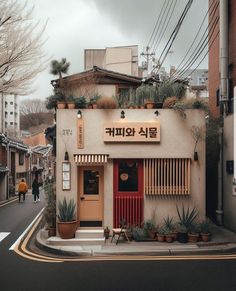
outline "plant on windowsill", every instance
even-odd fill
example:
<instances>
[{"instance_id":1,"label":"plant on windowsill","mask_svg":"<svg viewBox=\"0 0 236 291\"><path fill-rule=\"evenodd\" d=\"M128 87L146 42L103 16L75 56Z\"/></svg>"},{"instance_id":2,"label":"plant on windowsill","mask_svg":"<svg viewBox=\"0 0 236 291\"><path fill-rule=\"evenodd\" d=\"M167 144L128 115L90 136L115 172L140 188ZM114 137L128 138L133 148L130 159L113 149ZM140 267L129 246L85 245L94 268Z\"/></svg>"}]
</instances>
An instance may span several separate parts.
<instances>
[{"instance_id":1,"label":"plant on windowsill","mask_svg":"<svg viewBox=\"0 0 236 291\"><path fill-rule=\"evenodd\" d=\"M57 215L58 219L57 225L59 234L62 239L70 239L74 237L77 226L77 221L75 217L75 213L76 205L73 199L72 198L69 202L69 204L64 196L63 202L59 201L58 204L58 210L59 214Z\"/></svg>"}]
</instances>

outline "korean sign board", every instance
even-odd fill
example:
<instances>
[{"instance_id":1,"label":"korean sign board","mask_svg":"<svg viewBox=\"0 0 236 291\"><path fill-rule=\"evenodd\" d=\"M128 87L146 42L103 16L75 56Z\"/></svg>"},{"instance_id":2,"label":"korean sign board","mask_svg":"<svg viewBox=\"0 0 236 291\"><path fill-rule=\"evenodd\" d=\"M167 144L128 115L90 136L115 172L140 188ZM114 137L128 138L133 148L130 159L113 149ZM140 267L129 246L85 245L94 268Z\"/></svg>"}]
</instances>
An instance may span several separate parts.
<instances>
[{"instance_id":1,"label":"korean sign board","mask_svg":"<svg viewBox=\"0 0 236 291\"><path fill-rule=\"evenodd\" d=\"M160 142L160 123L161 122L158 121L154 122L121 122L105 123L104 126L104 142Z\"/></svg>"}]
</instances>

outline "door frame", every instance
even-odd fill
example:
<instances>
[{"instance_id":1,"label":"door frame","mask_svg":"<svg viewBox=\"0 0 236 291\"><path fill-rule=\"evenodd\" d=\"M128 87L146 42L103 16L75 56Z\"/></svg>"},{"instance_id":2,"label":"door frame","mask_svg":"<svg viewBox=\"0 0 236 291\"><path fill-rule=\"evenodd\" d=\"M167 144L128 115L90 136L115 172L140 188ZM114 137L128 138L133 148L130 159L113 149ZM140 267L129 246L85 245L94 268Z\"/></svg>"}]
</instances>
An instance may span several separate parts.
<instances>
[{"instance_id":1,"label":"door frame","mask_svg":"<svg viewBox=\"0 0 236 291\"><path fill-rule=\"evenodd\" d=\"M77 167L77 202L78 200L77 207L77 213L78 213L77 217L79 225L79 227L92 227L93 225L89 225L89 222L94 223L94 227L99 226L103 226L104 222L104 166L102 165L83 165ZM97 195L88 195L84 197L84 193L81 193L81 191L84 192L83 179L83 171L86 170L92 170L99 171L99 194ZM80 211L81 204L84 200L87 201L97 201L99 204L100 208L99 210L101 214L95 221L92 216L91 219L81 220ZM86 222L87 222L88 225L83 225L81 226L81 221ZM80 182L82 182L82 185L80 185ZM86 199L81 199L83 197Z\"/></svg>"}]
</instances>

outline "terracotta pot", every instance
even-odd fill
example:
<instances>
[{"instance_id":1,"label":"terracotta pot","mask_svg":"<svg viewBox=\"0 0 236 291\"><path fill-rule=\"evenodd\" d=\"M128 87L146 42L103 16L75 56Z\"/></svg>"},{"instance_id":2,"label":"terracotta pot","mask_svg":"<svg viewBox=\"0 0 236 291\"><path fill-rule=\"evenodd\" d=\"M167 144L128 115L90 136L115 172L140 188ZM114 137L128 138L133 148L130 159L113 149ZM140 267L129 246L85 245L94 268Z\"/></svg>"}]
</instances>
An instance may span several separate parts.
<instances>
[{"instance_id":1,"label":"terracotta pot","mask_svg":"<svg viewBox=\"0 0 236 291\"><path fill-rule=\"evenodd\" d=\"M210 239L210 233L204 234L206 233L202 233L200 234L201 236L201 240L204 242L208 242Z\"/></svg>"},{"instance_id":2,"label":"terracotta pot","mask_svg":"<svg viewBox=\"0 0 236 291\"><path fill-rule=\"evenodd\" d=\"M173 234L167 234L165 237L166 242L170 243L173 242Z\"/></svg>"},{"instance_id":3,"label":"terracotta pot","mask_svg":"<svg viewBox=\"0 0 236 291\"><path fill-rule=\"evenodd\" d=\"M160 242L164 242L165 240L165 235L159 234L157 234L157 241Z\"/></svg>"},{"instance_id":4,"label":"terracotta pot","mask_svg":"<svg viewBox=\"0 0 236 291\"><path fill-rule=\"evenodd\" d=\"M188 242L195 243L198 241L199 235L200 234L193 234L189 233L188 236Z\"/></svg>"},{"instance_id":5,"label":"terracotta pot","mask_svg":"<svg viewBox=\"0 0 236 291\"><path fill-rule=\"evenodd\" d=\"M178 231L174 231L173 230L172 235L174 241L177 240L178 236Z\"/></svg>"},{"instance_id":6,"label":"terracotta pot","mask_svg":"<svg viewBox=\"0 0 236 291\"><path fill-rule=\"evenodd\" d=\"M60 109L65 109L66 107L66 103L62 101L58 101L57 104L57 108Z\"/></svg>"},{"instance_id":7,"label":"terracotta pot","mask_svg":"<svg viewBox=\"0 0 236 291\"><path fill-rule=\"evenodd\" d=\"M152 230L149 230L148 233L150 238L153 239L154 239L156 235L156 231Z\"/></svg>"},{"instance_id":8,"label":"terracotta pot","mask_svg":"<svg viewBox=\"0 0 236 291\"><path fill-rule=\"evenodd\" d=\"M96 103L94 103L93 105L92 103L92 108L95 109L99 108L98 107Z\"/></svg>"},{"instance_id":9,"label":"terracotta pot","mask_svg":"<svg viewBox=\"0 0 236 291\"><path fill-rule=\"evenodd\" d=\"M61 238L64 239L69 239L74 238L76 229L77 229L77 221L74 221L70 222L58 222L57 224L58 228L58 232Z\"/></svg>"},{"instance_id":10,"label":"terracotta pot","mask_svg":"<svg viewBox=\"0 0 236 291\"><path fill-rule=\"evenodd\" d=\"M74 109L75 107L75 103L73 102L67 102L67 108L70 109Z\"/></svg>"},{"instance_id":11,"label":"terracotta pot","mask_svg":"<svg viewBox=\"0 0 236 291\"><path fill-rule=\"evenodd\" d=\"M148 102L150 101L146 102L145 106L146 106L147 109L153 109L154 107L154 102L150 102L152 101Z\"/></svg>"}]
</instances>

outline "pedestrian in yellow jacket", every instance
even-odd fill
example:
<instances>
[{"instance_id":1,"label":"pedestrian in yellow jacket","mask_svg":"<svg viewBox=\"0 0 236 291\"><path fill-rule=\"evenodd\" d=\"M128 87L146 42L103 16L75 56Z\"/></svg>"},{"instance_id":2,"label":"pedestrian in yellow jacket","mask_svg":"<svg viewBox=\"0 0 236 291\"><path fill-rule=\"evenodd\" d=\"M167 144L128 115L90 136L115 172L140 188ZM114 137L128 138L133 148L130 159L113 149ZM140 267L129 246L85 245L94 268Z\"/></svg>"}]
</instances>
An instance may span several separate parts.
<instances>
[{"instance_id":1,"label":"pedestrian in yellow jacket","mask_svg":"<svg viewBox=\"0 0 236 291\"><path fill-rule=\"evenodd\" d=\"M25 201L25 195L28 190L28 187L25 181L24 180L23 178L19 184L18 189L19 203L21 200L21 195L23 195L23 201Z\"/></svg>"}]
</instances>

